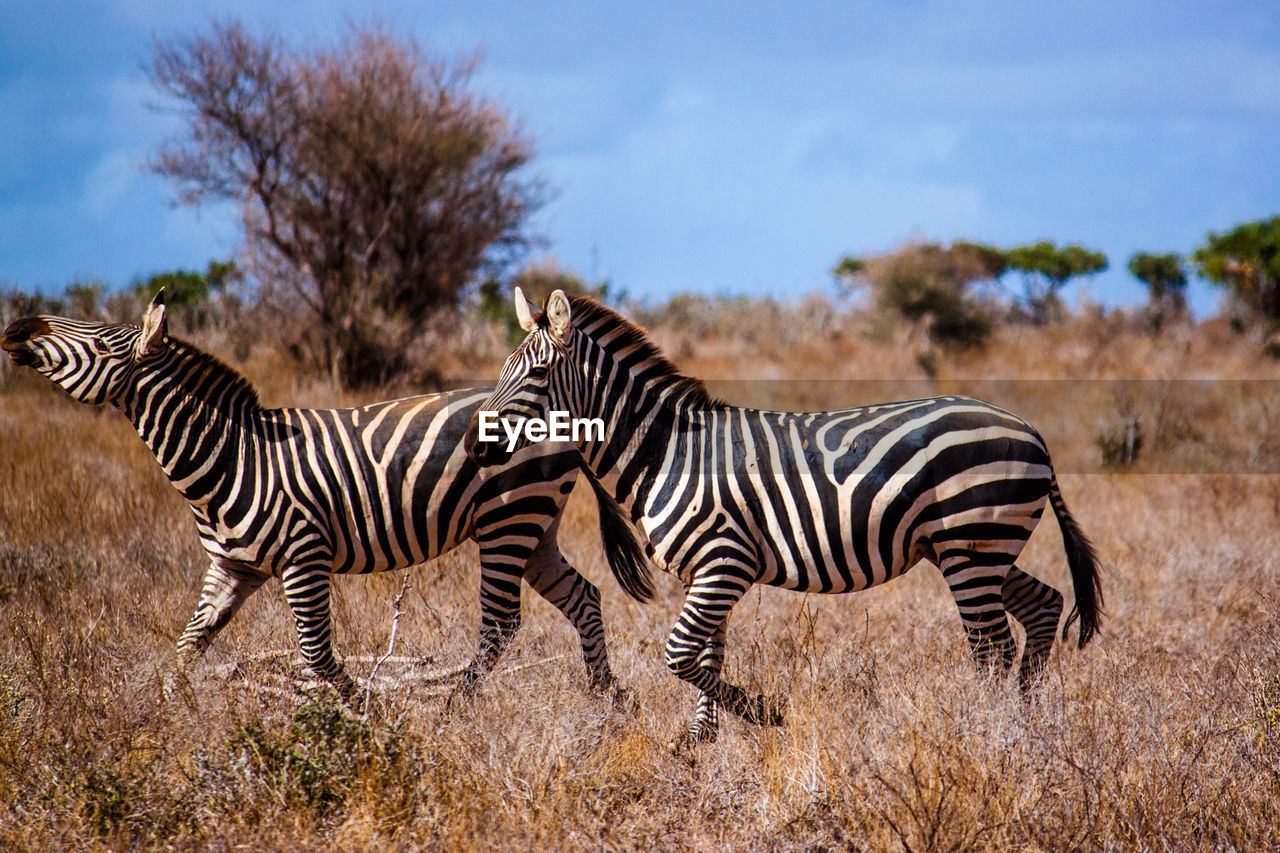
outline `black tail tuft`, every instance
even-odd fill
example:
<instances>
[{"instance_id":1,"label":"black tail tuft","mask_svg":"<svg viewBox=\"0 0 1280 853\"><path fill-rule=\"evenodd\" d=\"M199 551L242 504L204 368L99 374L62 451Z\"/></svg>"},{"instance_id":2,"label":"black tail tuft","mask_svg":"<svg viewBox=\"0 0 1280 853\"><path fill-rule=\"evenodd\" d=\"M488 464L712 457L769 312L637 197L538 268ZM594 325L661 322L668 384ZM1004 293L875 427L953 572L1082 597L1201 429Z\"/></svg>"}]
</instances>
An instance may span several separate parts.
<instances>
[{"instance_id":1,"label":"black tail tuft","mask_svg":"<svg viewBox=\"0 0 1280 853\"><path fill-rule=\"evenodd\" d=\"M1099 562L1095 549L1065 506L1055 478L1051 481L1049 499L1062 531L1065 549L1074 589L1076 602L1063 627L1063 640L1076 618L1080 620L1078 647L1083 648L1099 630L1103 604Z\"/></svg>"},{"instance_id":2,"label":"black tail tuft","mask_svg":"<svg viewBox=\"0 0 1280 853\"><path fill-rule=\"evenodd\" d=\"M601 535L605 552L612 572L622 589L634 598L642 602L653 599L654 591L650 566L629 519L613 497L608 493L591 472L583 468L584 472L593 489L598 503Z\"/></svg>"}]
</instances>

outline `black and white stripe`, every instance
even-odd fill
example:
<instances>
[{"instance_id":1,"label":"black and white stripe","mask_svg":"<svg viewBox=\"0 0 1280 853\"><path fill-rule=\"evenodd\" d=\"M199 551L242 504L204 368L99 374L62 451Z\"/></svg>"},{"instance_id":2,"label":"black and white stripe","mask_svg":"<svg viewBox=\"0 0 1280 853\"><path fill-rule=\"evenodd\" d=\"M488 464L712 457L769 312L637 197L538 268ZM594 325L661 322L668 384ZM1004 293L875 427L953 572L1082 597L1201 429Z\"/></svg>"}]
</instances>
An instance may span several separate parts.
<instances>
[{"instance_id":1,"label":"black and white stripe","mask_svg":"<svg viewBox=\"0 0 1280 853\"><path fill-rule=\"evenodd\" d=\"M498 387L482 408L516 420L557 410L605 420L605 440L578 443L595 486L613 496L648 539L649 558L686 585L685 604L665 647L669 669L703 691L690 737L714 738L717 703L755 723L776 723L782 718L778 706L721 680L725 626L730 610L754 583L806 592L848 593L886 582L925 559L937 565L950 587L977 661L1009 667L1017 653L1006 613L1025 626L1027 638L1019 676L1024 686L1035 681L1052 647L1063 602L1059 592L1019 569L1014 563L1049 502L1060 521L1076 593L1081 647L1097 632L1101 600L1096 557L1063 502L1045 444L1033 428L1013 414L974 399L944 397L809 414L758 411L730 406L710 397L700 381L680 375L637 326L588 298L568 300L558 290L536 319L519 293L516 304L529 336L506 363ZM609 552L620 581L639 598L650 592L647 564L616 530ZM468 452L485 464L509 459L505 446L479 440L473 428L466 441Z\"/></svg>"},{"instance_id":2,"label":"black and white stripe","mask_svg":"<svg viewBox=\"0 0 1280 853\"><path fill-rule=\"evenodd\" d=\"M487 390L466 390L385 402L350 410L264 409L251 383L212 356L166 335L163 304L156 298L142 326L90 323L55 317L28 318L11 324L0 342L16 364L31 366L81 402L114 404L130 419L168 477L190 503L210 564L198 606L177 644L183 664L200 655L248 596L270 576L281 577L306 663L350 699L356 689L331 650L330 575L396 570L427 561L474 537L480 548L482 625L479 651L466 675L469 682L491 667L520 622L521 577L563 613L577 629L592 685L601 690L613 684L604 640L598 590L567 563L556 542L559 518L579 472L580 458L572 447L539 446L517 454L502 468L481 471L465 455L460 442Z\"/></svg>"}]
</instances>

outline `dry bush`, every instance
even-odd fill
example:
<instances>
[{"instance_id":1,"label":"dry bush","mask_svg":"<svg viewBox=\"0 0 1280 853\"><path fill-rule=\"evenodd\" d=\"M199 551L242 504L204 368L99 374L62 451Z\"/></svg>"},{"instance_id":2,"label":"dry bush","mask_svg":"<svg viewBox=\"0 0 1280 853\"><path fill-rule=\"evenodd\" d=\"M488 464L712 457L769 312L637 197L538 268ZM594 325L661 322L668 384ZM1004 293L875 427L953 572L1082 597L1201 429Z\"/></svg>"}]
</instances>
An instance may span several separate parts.
<instances>
[{"instance_id":1,"label":"dry bush","mask_svg":"<svg viewBox=\"0 0 1280 853\"><path fill-rule=\"evenodd\" d=\"M386 687L377 697L378 716L367 722L342 714L324 691L262 689L298 669L288 661L229 667L297 644L276 583L252 597L187 678L172 679L175 639L196 600L204 563L185 507L122 417L72 403L25 370L0 382L0 845L6 849L111 848L886 850L1273 849L1280 841L1273 808L1280 792L1280 583L1272 558L1280 546L1280 477L1251 474L1067 474L1063 493L1106 559L1107 616L1100 639L1083 651L1060 644L1040 691L1024 700L1010 681L974 672L950 597L936 571L924 566L891 584L851 596L802 596L769 588L749 593L729 623L728 677L789 699L787 727L761 730L728 718L718 741L684 760L667 753L666 742L689 721L694 692L667 673L660 651L681 599L679 583L661 575L657 602L643 606L622 596L605 567L589 495L574 495L561 530L565 552L602 590L612 666L641 704L633 714L590 696L575 634L552 607L526 592L524 626L494 674L470 700L452 702L429 686ZM1062 400L1062 379L1204 375L1269 378L1268 368L1206 338L1161 342L1070 325L999 332L985 355L949 364L933 388L990 378L1038 379L1028 396L1056 455L1092 454L1095 428L1119 409L1110 385ZM442 670L467 660L475 645L478 617L476 551L470 545L412 572L396 650ZM362 678L388 643L397 576L368 576L335 582L336 644ZM787 362L781 349L758 362L781 377L914 378L919 374L893 346L854 329ZM1167 403L1209 443L1239 455L1267 424L1265 399L1238 409L1198 403L1194 395ZM362 401L299 373L268 349L256 346L242 366L270 403L344 404ZM1019 564L1065 592L1071 589L1057 529L1046 521ZM759 372L735 361L729 332L679 360L691 372L724 378ZM863 388L886 399L913 382ZM1241 384L1241 396L1267 386Z\"/></svg>"},{"instance_id":2,"label":"dry bush","mask_svg":"<svg viewBox=\"0 0 1280 853\"><path fill-rule=\"evenodd\" d=\"M843 333L841 312L831 301L819 294L811 294L793 303L778 302L772 299L721 296L709 297L698 294L678 294L656 308L633 302L625 306L624 313L638 323L651 329L672 355L687 359L696 353L705 358L708 350L741 353L744 349L767 357L784 358L797 346L840 338Z\"/></svg>"},{"instance_id":3,"label":"dry bush","mask_svg":"<svg viewBox=\"0 0 1280 853\"><path fill-rule=\"evenodd\" d=\"M163 145L150 165L154 172L173 180L181 203L231 202L242 206L248 271L260 286L258 296L282 313L307 320L274 329L276 340L288 333L299 355L353 387L369 388L424 367L408 362L408 351L431 319L456 307L463 291L483 272L501 271L532 242L525 220L543 203L542 183L524 172L533 148L503 109L471 91L474 60L449 60L386 27L351 27L335 44L302 49L272 31L254 31L232 20L193 35L157 41L146 69L150 81L183 120L180 132Z\"/></svg>"}]
</instances>

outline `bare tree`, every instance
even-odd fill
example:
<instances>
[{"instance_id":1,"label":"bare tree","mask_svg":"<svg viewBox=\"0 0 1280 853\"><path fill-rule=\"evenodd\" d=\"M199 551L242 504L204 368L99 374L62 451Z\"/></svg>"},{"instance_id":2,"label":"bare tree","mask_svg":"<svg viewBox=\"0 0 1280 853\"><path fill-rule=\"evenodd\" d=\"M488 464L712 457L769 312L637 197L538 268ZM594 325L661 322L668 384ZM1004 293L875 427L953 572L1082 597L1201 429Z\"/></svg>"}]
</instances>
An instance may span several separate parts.
<instances>
[{"instance_id":1,"label":"bare tree","mask_svg":"<svg viewBox=\"0 0 1280 853\"><path fill-rule=\"evenodd\" d=\"M414 40L395 38L385 31L352 29L335 47L301 51L274 35L254 36L237 23L215 25L210 33L156 44L148 71L152 83L176 100L188 122L183 132L163 146L150 167L175 181L183 204L230 200L243 206L247 255L265 297L300 308L310 319L303 350L350 386L382 383L405 368L405 349L437 310L456 305L461 292L481 273L501 272L531 242L524 223L543 201L542 183L524 173L533 148L501 110L468 91L475 60L451 63L429 56Z\"/></svg>"}]
</instances>

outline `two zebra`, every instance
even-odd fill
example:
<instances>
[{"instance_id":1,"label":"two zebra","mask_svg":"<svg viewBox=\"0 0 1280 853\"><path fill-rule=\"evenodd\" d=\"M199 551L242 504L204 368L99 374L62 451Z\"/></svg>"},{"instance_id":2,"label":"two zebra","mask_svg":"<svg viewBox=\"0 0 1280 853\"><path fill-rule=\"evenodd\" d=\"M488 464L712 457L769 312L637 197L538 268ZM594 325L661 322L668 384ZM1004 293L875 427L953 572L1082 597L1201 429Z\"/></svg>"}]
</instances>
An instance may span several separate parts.
<instances>
[{"instance_id":1,"label":"two zebra","mask_svg":"<svg viewBox=\"0 0 1280 853\"><path fill-rule=\"evenodd\" d=\"M616 690L604 643L598 590L566 562L555 541L560 515L580 470L594 487L609 564L623 588L641 600L653 595L648 559L685 583L685 604L665 648L670 670L702 691L688 738L715 739L718 705L754 723L780 724L780 706L721 679L726 623L733 606L754 582L803 591L848 592L885 582L928 558L947 578L978 662L1010 666L1016 653L1005 612L1023 624L1027 637L1019 679L1032 684L1050 652L1062 608L1062 595L1013 565L1048 501L1062 526L1076 597L1082 647L1098 629L1101 601L1096 557L1062 501L1043 441L1022 419L975 400L940 398L818 414L770 413L731 407L712 399L698 380L680 375L637 326L588 298L570 301L558 290L537 318L517 289L517 314L529 336L505 364L497 389L416 397L346 410L264 409L249 382L216 358L167 335L162 296L152 303L140 327L35 316L9 325L0 342L15 364L32 367L83 403L112 403L132 422L168 477L189 502L210 563L199 605L177 644L181 663L199 656L244 600L270 576L281 577L306 663L352 701L357 691L332 651L329 594L331 574L399 569L433 558L473 537L480 546L482 623L479 648L465 676L470 682L488 670L519 625L521 577L575 624L592 685ZM517 420L558 410L605 420L606 435L565 449L538 443L511 448L476 440L480 410ZM643 552L635 528L648 540Z\"/></svg>"},{"instance_id":2,"label":"two zebra","mask_svg":"<svg viewBox=\"0 0 1280 853\"><path fill-rule=\"evenodd\" d=\"M630 528L604 527L607 555L623 586L640 599L651 596L650 560L685 584L685 603L665 645L669 670L702 692L687 739L714 740L718 729L717 705L760 725L781 723L780 704L722 680L726 621L734 606L756 582L804 592L851 592L886 582L925 559L937 565L949 586L978 664L1009 667L1017 654L1006 613L1024 626L1027 635L1019 676L1024 688L1036 680L1051 650L1063 604L1062 594L1016 567L1015 561L1049 503L1059 521L1077 599L1066 626L1079 619L1081 647L1098 631L1102 601L1097 557L1062 500L1047 450L1036 430L1016 416L978 400L946 397L811 414L754 411L712 399L700 381L680 374L638 327L596 301L555 291L537 317L517 288L516 313L528 336L505 363L497 388L481 408L513 423L562 411L572 418L599 418L606 424L603 439L586 436L576 442L591 481L616 500L648 541L644 556ZM481 465L502 465L529 443L480 442L477 420L465 438L467 453Z\"/></svg>"}]
</instances>

